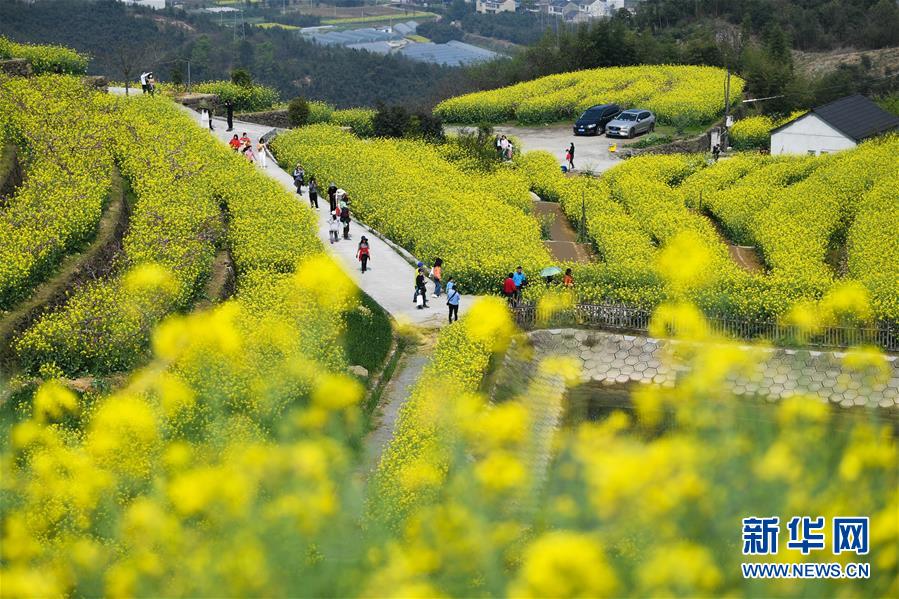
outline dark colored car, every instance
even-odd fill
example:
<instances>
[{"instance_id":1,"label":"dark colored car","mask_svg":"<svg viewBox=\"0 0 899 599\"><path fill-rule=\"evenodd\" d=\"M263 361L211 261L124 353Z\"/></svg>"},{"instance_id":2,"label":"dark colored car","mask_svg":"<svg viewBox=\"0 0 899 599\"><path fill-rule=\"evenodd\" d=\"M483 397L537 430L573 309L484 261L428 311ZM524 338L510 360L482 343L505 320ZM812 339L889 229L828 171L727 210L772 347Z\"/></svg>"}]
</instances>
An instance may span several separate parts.
<instances>
[{"instance_id":1,"label":"dark colored car","mask_svg":"<svg viewBox=\"0 0 899 599\"><path fill-rule=\"evenodd\" d=\"M620 107L615 104L604 104L593 106L587 109L575 123L573 129L575 135L595 135L603 133L606 125L618 115L621 111Z\"/></svg>"}]
</instances>

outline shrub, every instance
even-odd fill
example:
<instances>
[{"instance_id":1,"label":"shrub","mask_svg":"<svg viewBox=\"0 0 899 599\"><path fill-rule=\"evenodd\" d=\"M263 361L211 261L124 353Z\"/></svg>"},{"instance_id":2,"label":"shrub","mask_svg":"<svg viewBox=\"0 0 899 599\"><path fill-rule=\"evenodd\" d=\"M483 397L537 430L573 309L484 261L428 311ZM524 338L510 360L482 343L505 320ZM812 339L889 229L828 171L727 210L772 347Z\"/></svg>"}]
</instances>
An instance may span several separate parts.
<instances>
[{"instance_id":1,"label":"shrub","mask_svg":"<svg viewBox=\"0 0 899 599\"><path fill-rule=\"evenodd\" d=\"M373 132L376 137L388 137L399 138L404 137L410 132L412 125L411 116L407 110L401 106L388 106L380 105L377 110L372 121Z\"/></svg>"},{"instance_id":2,"label":"shrub","mask_svg":"<svg viewBox=\"0 0 899 599\"><path fill-rule=\"evenodd\" d=\"M229 101L233 103L235 112L249 112L265 110L270 108L279 101L277 90L256 84L247 87L228 81L214 81L197 84L193 88L195 92L216 94L222 103Z\"/></svg>"},{"instance_id":3,"label":"shrub","mask_svg":"<svg viewBox=\"0 0 899 599\"><path fill-rule=\"evenodd\" d=\"M245 69L240 68L232 71L231 74L231 82L239 86L246 88L250 88L253 86L252 75Z\"/></svg>"},{"instance_id":4,"label":"shrub","mask_svg":"<svg viewBox=\"0 0 899 599\"><path fill-rule=\"evenodd\" d=\"M305 125L310 122L310 105L305 98L300 97L296 97L288 104L288 121L292 127L297 127Z\"/></svg>"}]
</instances>

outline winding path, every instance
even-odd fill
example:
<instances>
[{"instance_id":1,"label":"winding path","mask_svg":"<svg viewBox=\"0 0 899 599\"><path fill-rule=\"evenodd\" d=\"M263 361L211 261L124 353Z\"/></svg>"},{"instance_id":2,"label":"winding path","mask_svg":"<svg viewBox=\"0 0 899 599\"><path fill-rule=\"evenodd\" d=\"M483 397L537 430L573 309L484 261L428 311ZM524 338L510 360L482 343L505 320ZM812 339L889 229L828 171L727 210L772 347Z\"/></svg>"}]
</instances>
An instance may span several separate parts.
<instances>
[{"instance_id":1,"label":"winding path","mask_svg":"<svg viewBox=\"0 0 899 599\"><path fill-rule=\"evenodd\" d=\"M351 240L330 244L328 230L328 202L326 194L323 201L319 200L319 236L326 249L344 269L360 288L372 298L397 320L427 327L437 327L447 322L448 312L445 297L436 298L430 297L434 287L428 282L428 301L431 308L418 310L412 302L415 274L414 257L404 250L387 241L380 234L356 220L351 225ZM245 131L255 143L262 136L272 131L271 127L234 120L234 130L228 133L226 121L216 118L213 124L215 128L212 133L226 145L235 132L241 136ZM270 157L267 168L258 168L280 183L299 201L309 207L308 194L304 192L302 199L297 198L292 176L280 168ZM359 238L363 234L368 237L371 252L370 271L363 275L355 255ZM476 298L463 294L460 304L460 317L468 310ZM181 107L200 125L200 114L186 107ZM110 88L110 93L124 95L124 88Z\"/></svg>"},{"instance_id":2,"label":"winding path","mask_svg":"<svg viewBox=\"0 0 899 599\"><path fill-rule=\"evenodd\" d=\"M428 284L430 309L418 310L412 302L412 298L416 271L412 263L416 259L405 251L386 241L382 235L356 220L352 221L349 241L343 240L333 244L329 244L328 221L329 214L327 195L319 201L319 236L326 248L344 268L359 287L395 318L423 326L434 327L447 322L447 310L444 297L436 298L430 297L432 286ZM272 128L234 120L234 131L228 132L225 120L214 119L214 134L226 145L234 133L241 135L246 132L255 143L263 135L270 132ZM297 197L292 177L269 158L267 168L258 167ZM356 255L358 240L363 233L368 237L371 255L368 272L363 275ZM464 295L460 305L460 316L468 310L474 298ZM304 191L301 202L308 207L308 193ZM186 108L191 113L199 124L199 114ZM340 187L340 181L334 182Z\"/></svg>"}]
</instances>

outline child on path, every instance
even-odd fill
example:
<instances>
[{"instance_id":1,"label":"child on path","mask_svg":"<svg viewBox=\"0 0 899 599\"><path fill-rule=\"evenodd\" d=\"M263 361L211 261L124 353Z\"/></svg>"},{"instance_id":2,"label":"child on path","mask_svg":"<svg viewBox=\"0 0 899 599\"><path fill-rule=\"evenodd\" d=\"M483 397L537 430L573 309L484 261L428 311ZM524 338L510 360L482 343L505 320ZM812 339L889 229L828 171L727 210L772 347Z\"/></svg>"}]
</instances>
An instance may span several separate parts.
<instances>
[{"instance_id":1,"label":"child on path","mask_svg":"<svg viewBox=\"0 0 899 599\"><path fill-rule=\"evenodd\" d=\"M416 288L416 296L421 298L421 302L418 306L418 309L428 308L427 299L425 276L423 268L418 268L417 274L415 282Z\"/></svg>"},{"instance_id":2,"label":"child on path","mask_svg":"<svg viewBox=\"0 0 899 599\"><path fill-rule=\"evenodd\" d=\"M567 160L569 170L573 171L575 168L573 160L575 155L575 147L573 141L566 152L566 162Z\"/></svg>"},{"instance_id":3,"label":"child on path","mask_svg":"<svg viewBox=\"0 0 899 599\"><path fill-rule=\"evenodd\" d=\"M333 214L329 222L330 242L331 244L335 243L339 241L339 223L337 215Z\"/></svg>"},{"instance_id":4,"label":"child on path","mask_svg":"<svg viewBox=\"0 0 899 599\"><path fill-rule=\"evenodd\" d=\"M229 146L235 151L239 151L242 145L239 139L237 134L234 134L232 138L229 142Z\"/></svg>"},{"instance_id":5,"label":"child on path","mask_svg":"<svg viewBox=\"0 0 899 599\"><path fill-rule=\"evenodd\" d=\"M451 323L458 320L458 314L460 298L460 294L454 285L450 290L448 287L447 296L447 304L449 311L449 323Z\"/></svg>"},{"instance_id":6,"label":"child on path","mask_svg":"<svg viewBox=\"0 0 899 599\"><path fill-rule=\"evenodd\" d=\"M314 176L311 176L309 181L308 188L309 198L310 202L310 206L318 209L318 190L317 183Z\"/></svg>"},{"instance_id":7,"label":"child on path","mask_svg":"<svg viewBox=\"0 0 899 599\"><path fill-rule=\"evenodd\" d=\"M357 258L361 263L361 272L364 274L367 270L367 264L370 258L370 248L366 236L362 236L357 249Z\"/></svg>"},{"instance_id":8,"label":"child on path","mask_svg":"<svg viewBox=\"0 0 899 599\"><path fill-rule=\"evenodd\" d=\"M433 295L434 299L440 296L442 287L442 259L438 257L434 261L434 265L431 272L431 275L434 281L435 286Z\"/></svg>"},{"instance_id":9,"label":"child on path","mask_svg":"<svg viewBox=\"0 0 899 599\"><path fill-rule=\"evenodd\" d=\"M255 158L251 142L250 144L248 141L243 147L242 152L251 164L255 162Z\"/></svg>"}]
</instances>

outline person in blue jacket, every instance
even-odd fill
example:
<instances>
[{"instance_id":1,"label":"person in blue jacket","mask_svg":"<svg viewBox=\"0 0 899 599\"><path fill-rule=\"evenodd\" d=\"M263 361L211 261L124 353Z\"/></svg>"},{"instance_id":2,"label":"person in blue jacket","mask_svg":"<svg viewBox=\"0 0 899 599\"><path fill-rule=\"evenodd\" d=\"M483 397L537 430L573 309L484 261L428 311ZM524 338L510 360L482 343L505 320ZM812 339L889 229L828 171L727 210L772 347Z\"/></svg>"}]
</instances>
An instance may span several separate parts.
<instances>
[{"instance_id":1,"label":"person in blue jacket","mask_svg":"<svg viewBox=\"0 0 899 599\"><path fill-rule=\"evenodd\" d=\"M520 301L522 288L527 284L526 276L523 272L522 266L519 265L514 274L513 272L512 278L516 288L516 299Z\"/></svg>"}]
</instances>

